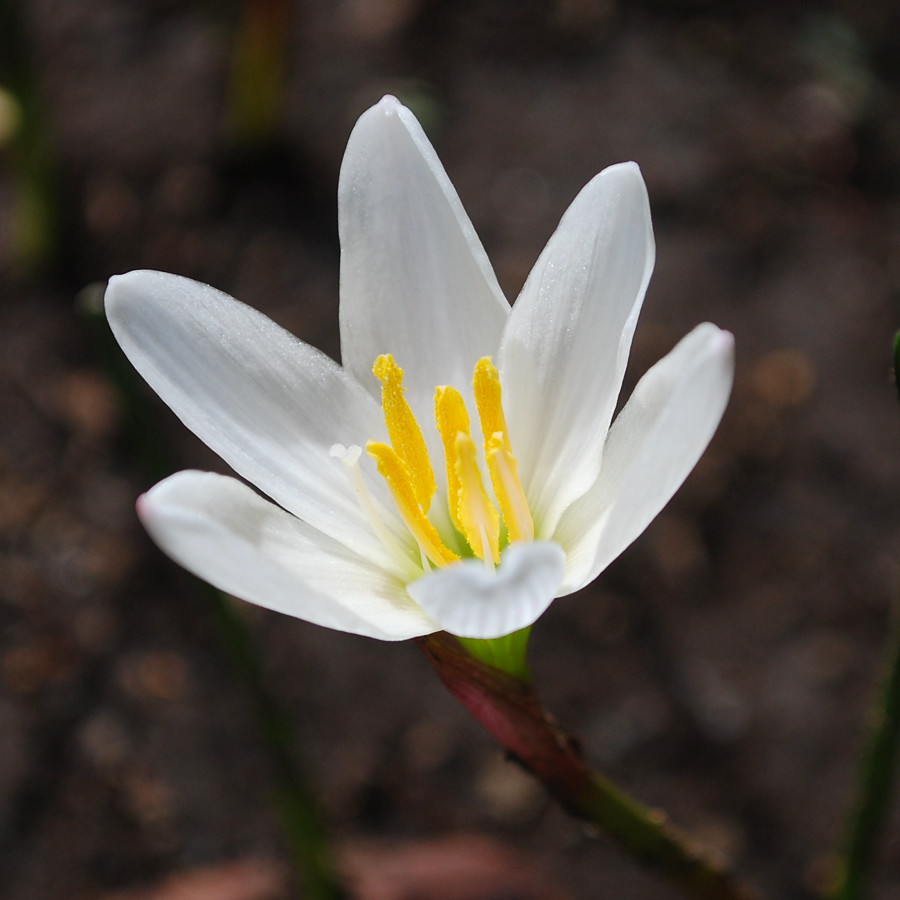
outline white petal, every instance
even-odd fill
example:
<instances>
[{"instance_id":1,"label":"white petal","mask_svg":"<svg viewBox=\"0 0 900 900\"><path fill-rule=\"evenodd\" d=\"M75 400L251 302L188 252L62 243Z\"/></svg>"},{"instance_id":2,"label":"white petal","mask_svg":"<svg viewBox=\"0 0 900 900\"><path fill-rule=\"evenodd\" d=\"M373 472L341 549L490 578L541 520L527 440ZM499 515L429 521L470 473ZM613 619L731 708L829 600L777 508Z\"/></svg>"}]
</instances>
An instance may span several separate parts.
<instances>
[{"instance_id":1,"label":"white petal","mask_svg":"<svg viewBox=\"0 0 900 900\"><path fill-rule=\"evenodd\" d=\"M567 551L566 593L575 590L592 580L648 526L687 477L712 438L726 406L733 380L733 337L708 322L695 328L665 357L646 373L610 430L599 477L594 487L565 512L555 536Z\"/></svg>"},{"instance_id":2,"label":"white petal","mask_svg":"<svg viewBox=\"0 0 900 900\"><path fill-rule=\"evenodd\" d=\"M556 596L563 577L565 561L562 549L552 541L511 544L502 554L500 566L495 570L488 570L481 560L468 560L434 571L409 585L408 592L427 614L445 630L461 637L482 638L501 637L532 624L546 609Z\"/></svg>"},{"instance_id":3,"label":"white petal","mask_svg":"<svg viewBox=\"0 0 900 900\"><path fill-rule=\"evenodd\" d=\"M343 364L378 397L379 386L370 370L378 354L391 353L405 372L408 397L416 413L430 423L433 416L433 392L436 385L453 384L461 388L470 383L475 362L483 355L494 355L509 310L481 244L438 157L412 113L392 97L387 97L360 117L350 137L341 170L339 189L339 225L341 245L341 339Z\"/></svg>"},{"instance_id":4,"label":"white petal","mask_svg":"<svg viewBox=\"0 0 900 900\"><path fill-rule=\"evenodd\" d=\"M257 311L208 286L178 276L157 272L138 271L110 279L105 301L108 319L116 338L134 366L187 427L219 454L230 466L281 505L315 527L378 560L385 552L361 512L340 463L328 454L334 443L361 444L380 435L384 427L379 410L368 394L330 358L302 342Z\"/></svg>"},{"instance_id":5,"label":"white petal","mask_svg":"<svg viewBox=\"0 0 900 900\"><path fill-rule=\"evenodd\" d=\"M591 486L600 467L603 444L619 393L636 322L654 262L654 246L646 188L637 165L628 163L608 168L595 177L576 197L538 260L514 306L502 340L500 357L509 427L521 477L542 536L550 535L563 509Z\"/></svg>"},{"instance_id":6,"label":"white petal","mask_svg":"<svg viewBox=\"0 0 900 900\"><path fill-rule=\"evenodd\" d=\"M184 567L221 590L264 607L329 628L386 640L402 640L433 632L438 629L409 598L401 582L258 495L235 479L210 473L188 471L175 474L154 487L138 501L138 511L147 530L163 550Z\"/></svg>"}]
</instances>

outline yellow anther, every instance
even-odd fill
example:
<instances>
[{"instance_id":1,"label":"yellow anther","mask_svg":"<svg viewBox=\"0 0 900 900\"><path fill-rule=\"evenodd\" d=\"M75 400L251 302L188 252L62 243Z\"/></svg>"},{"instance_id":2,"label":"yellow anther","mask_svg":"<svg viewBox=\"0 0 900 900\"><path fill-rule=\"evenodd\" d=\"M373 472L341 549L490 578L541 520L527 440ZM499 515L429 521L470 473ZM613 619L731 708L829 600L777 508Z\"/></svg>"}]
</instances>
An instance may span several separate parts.
<instances>
[{"instance_id":1,"label":"yellow anther","mask_svg":"<svg viewBox=\"0 0 900 900\"><path fill-rule=\"evenodd\" d=\"M443 566L461 558L444 545L437 531L426 516L416 496L410 470L394 448L382 443L370 441L366 448L368 454L376 461L379 472L388 484L397 507L405 524L431 562L438 566Z\"/></svg>"},{"instance_id":2,"label":"yellow anther","mask_svg":"<svg viewBox=\"0 0 900 900\"><path fill-rule=\"evenodd\" d=\"M485 456L495 494L499 503L510 541L532 540L534 536L533 522L524 492L517 471L517 461L512 452L508 430L502 405L502 390L498 371L488 356L476 363L473 382L475 398L485 443Z\"/></svg>"},{"instance_id":3,"label":"yellow anther","mask_svg":"<svg viewBox=\"0 0 900 900\"><path fill-rule=\"evenodd\" d=\"M463 397L458 390L452 387L444 386L435 389L435 419L442 441L445 455L448 487L448 502L451 519L456 528L462 532L459 512L461 483L458 470L456 438L459 433L470 434L470 421Z\"/></svg>"},{"instance_id":4,"label":"yellow anther","mask_svg":"<svg viewBox=\"0 0 900 900\"><path fill-rule=\"evenodd\" d=\"M511 452L506 421L502 406L501 386L498 369L493 365L490 357L483 357L475 366L473 382L474 394L482 430L485 452L487 453L489 443L494 435L498 433L502 434L505 448Z\"/></svg>"},{"instance_id":5,"label":"yellow anther","mask_svg":"<svg viewBox=\"0 0 900 900\"><path fill-rule=\"evenodd\" d=\"M448 513L458 536L464 538L473 553L488 565L499 565L501 544L501 518L506 527L502 543L534 539L534 525L518 473L502 405L502 392L499 373L488 356L476 363L473 379L473 389L484 442L484 456L499 511L485 485L479 466L479 451L471 435L471 422L464 397L455 387L441 386L435 390L435 418L446 460ZM422 431L404 395L403 372L389 353L377 358L372 371L382 383L382 404L391 444L368 442L367 452L376 461L379 473L385 479L404 523L419 545L424 568L430 563L440 567L459 560L460 556L449 548L427 516L437 486ZM347 451L337 447L332 451L346 457Z\"/></svg>"},{"instance_id":6,"label":"yellow anther","mask_svg":"<svg viewBox=\"0 0 900 900\"><path fill-rule=\"evenodd\" d=\"M382 383L382 404L387 427L393 449L407 468L411 485L416 501L424 513L428 512L436 487L435 479L423 435L415 416L404 396L403 372L389 353L377 357L372 371Z\"/></svg>"},{"instance_id":7,"label":"yellow anther","mask_svg":"<svg viewBox=\"0 0 900 900\"><path fill-rule=\"evenodd\" d=\"M506 527L509 541L529 541L534 539L534 528L533 521L517 470L517 461L510 451L502 433L498 432L489 437L486 453L486 459L494 492L498 500Z\"/></svg>"},{"instance_id":8,"label":"yellow anther","mask_svg":"<svg viewBox=\"0 0 900 900\"><path fill-rule=\"evenodd\" d=\"M470 435L460 431L455 438L455 461L459 484L458 493L458 505L459 527L476 556L499 564L499 537L500 527L499 516L485 490L477 462L477 450Z\"/></svg>"}]
</instances>

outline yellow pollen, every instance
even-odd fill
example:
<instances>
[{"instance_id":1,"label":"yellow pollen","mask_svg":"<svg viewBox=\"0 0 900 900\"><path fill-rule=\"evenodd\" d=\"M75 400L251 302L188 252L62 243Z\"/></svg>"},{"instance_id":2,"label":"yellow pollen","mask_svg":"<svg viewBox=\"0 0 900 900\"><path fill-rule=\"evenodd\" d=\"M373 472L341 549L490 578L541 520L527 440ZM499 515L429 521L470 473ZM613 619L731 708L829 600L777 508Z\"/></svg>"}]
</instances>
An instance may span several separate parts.
<instances>
[{"instance_id":1,"label":"yellow pollen","mask_svg":"<svg viewBox=\"0 0 900 900\"><path fill-rule=\"evenodd\" d=\"M499 543L500 522L498 513L486 493L478 466L476 446L468 433L458 431L455 440L455 465L458 481L458 507L459 527L476 556L485 560L490 559L498 565L500 558Z\"/></svg>"},{"instance_id":2,"label":"yellow pollen","mask_svg":"<svg viewBox=\"0 0 900 900\"><path fill-rule=\"evenodd\" d=\"M500 433L506 450L511 453L505 416L502 406L501 385L498 371L489 357L482 357L475 366L473 382L474 394L482 430L485 453L487 453L490 441L496 433Z\"/></svg>"},{"instance_id":3,"label":"yellow pollen","mask_svg":"<svg viewBox=\"0 0 900 900\"><path fill-rule=\"evenodd\" d=\"M509 541L529 541L534 539L534 525L523 489L517 473L517 461L508 448L508 444L503 433L497 432L489 439L486 454L486 460L494 492L498 500L506 527Z\"/></svg>"},{"instance_id":4,"label":"yellow pollen","mask_svg":"<svg viewBox=\"0 0 900 900\"><path fill-rule=\"evenodd\" d=\"M445 455L448 486L448 502L451 519L456 529L463 531L459 513L461 484L457 460L457 434L462 433L468 435L470 431L470 421L463 397L456 388L445 386L437 388L435 392L435 419L442 441Z\"/></svg>"},{"instance_id":5,"label":"yellow pollen","mask_svg":"<svg viewBox=\"0 0 900 900\"><path fill-rule=\"evenodd\" d=\"M368 454L376 461L378 470L387 483L403 520L407 527L431 562L438 566L443 566L461 558L444 545L437 531L428 519L420 505L416 496L409 468L394 449L386 444L370 441L366 448Z\"/></svg>"},{"instance_id":6,"label":"yellow pollen","mask_svg":"<svg viewBox=\"0 0 900 900\"><path fill-rule=\"evenodd\" d=\"M499 373L488 356L476 363L473 379L474 396L484 442L484 457L499 512L486 489L479 466L479 451L471 435L471 423L464 396L455 387L439 386L435 392L435 419L445 455L449 517L459 537L464 538L473 554L489 565L499 565L501 548L501 515L505 528L504 542L533 540L534 525L511 448L503 407ZM403 372L389 353L377 358L372 371L382 383L382 402L390 444L370 441L366 448L388 486L404 523L420 547L423 565L445 566L461 558L449 547L427 515L437 486L424 435L404 395Z\"/></svg>"},{"instance_id":7,"label":"yellow pollen","mask_svg":"<svg viewBox=\"0 0 900 900\"><path fill-rule=\"evenodd\" d=\"M429 458L427 447L417 420L404 395L403 380L403 371L396 363L390 354L383 354L377 358L373 367L373 373L382 383L382 403L388 432L394 452L406 466L414 496L423 513L428 512L436 487L435 479Z\"/></svg>"},{"instance_id":8,"label":"yellow pollen","mask_svg":"<svg viewBox=\"0 0 900 900\"><path fill-rule=\"evenodd\" d=\"M476 364L473 383L475 398L483 433L485 456L492 483L506 526L509 541L532 540L534 536L534 525L517 470L517 461L512 452L502 402L502 390L498 371L489 357L484 357Z\"/></svg>"}]
</instances>

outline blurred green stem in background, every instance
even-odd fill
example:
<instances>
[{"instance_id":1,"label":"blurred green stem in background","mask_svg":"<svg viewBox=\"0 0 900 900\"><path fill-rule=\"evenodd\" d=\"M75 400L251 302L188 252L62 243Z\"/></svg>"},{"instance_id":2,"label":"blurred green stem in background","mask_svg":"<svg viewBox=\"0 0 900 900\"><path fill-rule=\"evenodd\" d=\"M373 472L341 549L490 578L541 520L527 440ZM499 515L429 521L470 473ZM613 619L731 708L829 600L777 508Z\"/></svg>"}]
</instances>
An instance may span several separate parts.
<instances>
[{"instance_id":1,"label":"blurred green stem in background","mask_svg":"<svg viewBox=\"0 0 900 900\"><path fill-rule=\"evenodd\" d=\"M872 871L894 792L900 735L900 603L895 603L892 626L884 662L881 686L870 714L869 731L860 768L858 794L850 816L843 853L839 860L835 880L827 894L830 900L859 900L868 895ZM895 383L900 393L900 330L894 336L892 352Z\"/></svg>"},{"instance_id":2,"label":"blurred green stem in background","mask_svg":"<svg viewBox=\"0 0 900 900\"><path fill-rule=\"evenodd\" d=\"M279 119L284 94L287 52L294 5L288 0L242 0L237 15L228 88L226 123L231 142L238 148L259 149L273 144L278 140Z\"/></svg>"},{"instance_id":3,"label":"blurred green stem in background","mask_svg":"<svg viewBox=\"0 0 900 900\"><path fill-rule=\"evenodd\" d=\"M898 392L898 400L900 400L900 330L894 335L893 354L893 371L895 386Z\"/></svg>"},{"instance_id":4,"label":"blurred green stem in background","mask_svg":"<svg viewBox=\"0 0 900 900\"><path fill-rule=\"evenodd\" d=\"M860 771L858 795L851 814L843 855L838 862L837 877L827 895L833 900L858 900L868 895L871 872L893 795L900 728L900 609L895 608L882 685L872 711L868 737Z\"/></svg>"},{"instance_id":5,"label":"blurred green stem in background","mask_svg":"<svg viewBox=\"0 0 900 900\"><path fill-rule=\"evenodd\" d=\"M57 181L53 156L44 118L37 77L32 64L35 55L30 51L23 11L27 5L15 0L0 0L0 156L7 156L11 170L14 198L12 215L11 262L14 270L27 274L54 265L59 248L59 217Z\"/></svg>"},{"instance_id":6,"label":"blurred green stem in background","mask_svg":"<svg viewBox=\"0 0 900 900\"><path fill-rule=\"evenodd\" d=\"M275 773L275 800L286 834L286 843L304 888L303 897L312 900L344 900L347 896L340 884L334 865L330 847L315 797L299 774L295 757L297 742L295 730L267 687L259 649L252 633L239 614L230 598L197 581L209 596L221 639L236 669L253 697L259 730Z\"/></svg>"},{"instance_id":7,"label":"blurred green stem in background","mask_svg":"<svg viewBox=\"0 0 900 900\"><path fill-rule=\"evenodd\" d=\"M302 896L308 900L345 900L347 894L341 886L332 857L331 848L315 797L300 773L296 758L297 738L290 721L268 688L261 654L253 634L235 608L232 599L195 579L198 591L206 595L224 647L234 668L254 702L260 738L267 752L275 781L275 804L282 821L287 847L303 887ZM148 479L154 481L175 470L176 464L167 457L150 404L141 394L139 382L108 329L103 310L104 285L91 285L79 294L78 305L88 324L96 357L119 395L126 438L132 446L132 457L139 461Z\"/></svg>"}]
</instances>

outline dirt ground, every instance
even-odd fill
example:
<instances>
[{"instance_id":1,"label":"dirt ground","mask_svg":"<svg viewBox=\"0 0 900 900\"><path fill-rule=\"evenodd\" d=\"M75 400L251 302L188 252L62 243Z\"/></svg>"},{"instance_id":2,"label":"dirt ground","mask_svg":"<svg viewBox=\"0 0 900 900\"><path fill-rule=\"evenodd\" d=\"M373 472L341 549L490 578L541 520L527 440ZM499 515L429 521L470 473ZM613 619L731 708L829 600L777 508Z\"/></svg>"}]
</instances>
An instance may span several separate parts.
<instances>
[{"instance_id":1,"label":"dirt ground","mask_svg":"<svg viewBox=\"0 0 900 900\"><path fill-rule=\"evenodd\" d=\"M657 804L775 898L811 897L841 836L868 707L900 578L897 397L889 376L889 343L900 318L900 8L889 0L857 4L463 0L313 0L288 6L285 75L277 145L256 156L235 152L225 110L235 30L220 5L182 0L28 0L20 6L58 174L62 230L58 265L29 273L13 267L13 154L0 150L0 897L19 900L224 898L258 900L295 896L272 798L271 769L256 727L251 699L218 640L206 594L153 547L134 518L133 499L167 470L222 466L143 390L143 432L110 379L110 348L103 326L81 308L112 273L152 267L205 280L261 309L303 338L337 356L336 180L344 143L356 116L385 92L395 92L421 115L511 298L573 195L602 166L633 158L643 167L653 207L659 258L632 354L628 386L694 324L707 319L734 332L739 357L734 397L717 437L695 473L647 533L590 588L553 606L536 627L532 659L547 705L582 739L589 759L647 803ZM673 898L679 895L555 809L442 690L417 649L340 634L241 605L263 649L270 687L297 727L297 760L314 787L344 865L394 887L368 888L370 898ZM877 870L877 899L900 896L900 816L894 816ZM417 871L433 874L431 887L410 886ZM494 876L464 874L480 860Z\"/></svg>"}]
</instances>

